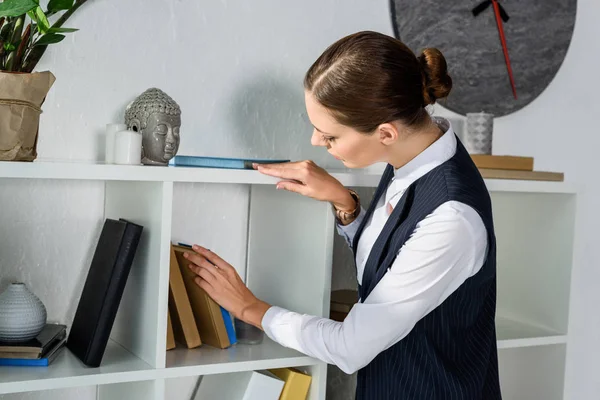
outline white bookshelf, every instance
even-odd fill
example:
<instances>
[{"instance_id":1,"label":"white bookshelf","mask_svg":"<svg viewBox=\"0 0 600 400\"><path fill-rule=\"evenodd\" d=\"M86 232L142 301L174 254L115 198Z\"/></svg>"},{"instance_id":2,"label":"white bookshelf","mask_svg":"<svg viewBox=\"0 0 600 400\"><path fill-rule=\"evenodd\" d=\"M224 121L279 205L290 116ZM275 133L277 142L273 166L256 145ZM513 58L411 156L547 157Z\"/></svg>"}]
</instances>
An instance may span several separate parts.
<instances>
[{"instance_id":1,"label":"white bookshelf","mask_svg":"<svg viewBox=\"0 0 600 400\"><path fill-rule=\"evenodd\" d=\"M228 233L246 243L246 249L229 249L240 273L257 296L269 302L301 312L328 316L335 237L334 218L329 205L273 188L277 179L264 176L257 171L113 165L63 162L0 162L0 180L16 179L37 182L60 180L95 181L103 183L102 201L105 218L128 218L145 226L143 235L101 367L88 369L66 350L47 368L0 368L0 394L98 385L98 399L165 399L166 381L170 379L283 367L301 367L313 376L309 400L325 400L327 365L267 339L260 345L236 345L226 351L205 346L190 350L180 348L167 352L165 346L168 297L169 243L176 238L202 235L207 240L226 240ZM493 202L498 244L498 310L497 329L503 391L509 393L527 392L533 398L562 399L565 356L568 342L568 319L577 187L565 182L486 180ZM236 221L244 220L245 230L214 230L215 224L232 222L211 220L209 212L193 219L198 228L190 231L191 222L185 213L197 206L191 198L198 192L215 193L230 190L241 199L242 206L230 211ZM380 173L329 171L345 185L362 189L375 187L379 183ZM90 265L79 265L82 272Z\"/></svg>"}]
</instances>

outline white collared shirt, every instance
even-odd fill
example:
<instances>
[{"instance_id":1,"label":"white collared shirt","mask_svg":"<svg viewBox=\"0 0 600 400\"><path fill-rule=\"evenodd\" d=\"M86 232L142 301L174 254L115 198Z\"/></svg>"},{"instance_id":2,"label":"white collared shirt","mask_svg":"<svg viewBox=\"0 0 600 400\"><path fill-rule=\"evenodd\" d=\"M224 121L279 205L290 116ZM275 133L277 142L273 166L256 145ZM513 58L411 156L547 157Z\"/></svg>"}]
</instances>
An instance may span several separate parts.
<instances>
[{"instance_id":1,"label":"white collared shirt","mask_svg":"<svg viewBox=\"0 0 600 400\"><path fill-rule=\"evenodd\" d=\"M424 219L418 223L413 233L400 250L391 267L363 303L356 304L343 322L296 313L276 306L269 308L262 321L263 328L268 336L282 345L337 366L346 373L352 373L367 365L381 352L395 344L407 335L418 321L438 306L468 278L478 272L485 260L487 249L487 234L482 219L474 209L465 204L454 201L448 201L440 206ZM378 203L370 221L367 221L356 250L357 278L361 282L365 264L371 249L387 220L390 205L394 207L410 184L453 156L456 152L457 142L455 135L448 121L440 118L434 118L445 133L439 139L404 166L396 170L392 181ZM338 231L350 245L365 215L364 207L356 220L346 226L338 226Z\"/></svg>"}]
</instances>

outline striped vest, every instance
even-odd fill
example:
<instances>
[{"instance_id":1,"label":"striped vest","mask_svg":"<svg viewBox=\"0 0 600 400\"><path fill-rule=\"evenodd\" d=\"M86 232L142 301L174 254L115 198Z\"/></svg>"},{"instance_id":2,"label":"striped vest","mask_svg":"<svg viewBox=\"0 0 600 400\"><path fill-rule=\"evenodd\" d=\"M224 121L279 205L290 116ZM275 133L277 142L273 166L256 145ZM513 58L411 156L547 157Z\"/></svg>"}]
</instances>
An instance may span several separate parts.
<instances>
[{"instance_id":1,"label":"striped vest","mask_svg":"<svg viewBox=\"0 0 600 400\"><path fill-rule=\"evenodd\" d=\"M365 299L390 268L399 250L408 239L418 223L444 202L455 200L471 206L481 217L488 233L488 253L484 265L476 274L468 279L440 305L420 320L406 337L380 354L369 364L358 372L356 400L501 400L499 383L495 326L496 292L496 245L490 197L482 177L458 138L457 151L453 157L417 180L407 189L393 211L377 239L368 257L359 291L360 298ZM388 164L365 217L354 238L353 248L355 249L366 222L371 218L379 199L385 192L394 174L392 166Z\"/></svg>"}]
</instances>

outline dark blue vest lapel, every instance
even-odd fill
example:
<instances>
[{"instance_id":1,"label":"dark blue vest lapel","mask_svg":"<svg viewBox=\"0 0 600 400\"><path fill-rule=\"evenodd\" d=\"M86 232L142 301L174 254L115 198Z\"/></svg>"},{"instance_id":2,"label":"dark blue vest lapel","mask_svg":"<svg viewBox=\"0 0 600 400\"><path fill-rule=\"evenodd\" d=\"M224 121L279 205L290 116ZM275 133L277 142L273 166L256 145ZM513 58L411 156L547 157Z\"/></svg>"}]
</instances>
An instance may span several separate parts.
<instances>
[{"instance_id":1,"label":"dark blue vest lapel","mask_svg":"<svg viewBox=\"0 0 600 400\"><path fill-rule=\"evenodd\" d=\"M360 236L361 236L366 224L371 217L375 209L379 199L383 194L387 188L390 182L394 175L393 166L388 164L383 174L375 193L364 218L363 219L353 239L352 248L354 254L354 258L356 258L356 249Z\"/></svg>"},{"instance_id":2,"label":"dark blue vest lapel","mask_svg":"<svg viewBox=\"0 0 600 400\"><path fill-rule=\"evenodd\" d=\"M364 268L362 280L359 284L359 295L361 303L366 298L380 279L378 272L382 266L392 234L396 228L406 216L406 212L407 199L411 198L412 189L409 187L397 204L392 213L389 217L370 251ZM353 244L354 259L356 264L356 250L358 242L364 230L366 224L371 218L380 199L385 193L394 174L392 165L388 165L385 171L367 212L361 223L354 237ZM387 269L388 265L383 267Z\"/></svg>"}]
</instances>

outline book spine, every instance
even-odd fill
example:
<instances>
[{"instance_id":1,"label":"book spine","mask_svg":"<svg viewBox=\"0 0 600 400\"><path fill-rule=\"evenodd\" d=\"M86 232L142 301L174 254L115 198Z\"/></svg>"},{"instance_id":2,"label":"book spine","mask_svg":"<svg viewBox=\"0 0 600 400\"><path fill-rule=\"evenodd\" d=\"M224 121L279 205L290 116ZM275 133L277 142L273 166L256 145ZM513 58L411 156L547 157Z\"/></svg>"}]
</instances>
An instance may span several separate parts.
<instances>
[{"instance_id":1,"label":"book spine","mask_svg":"<svg viewBox=\"0 0 600 400\"><path fill-rule=\"evenodd\" d=\"M227 310L220 306L222 316L227 333L229 339L230 345L237 343L237 339L235 330L233 322L231 315Z\"/></svg>"},{"instance_id":2,"label":"book spine","mask_svg":"<svg viewBox=\"0 0 600 400\"><path fill-rule=\"evenodd\" d=\"M4 358L0 358L0 366L49 366L49 361L47 358L35 359L20 359Z\"/></svg>"}]
</instances>

